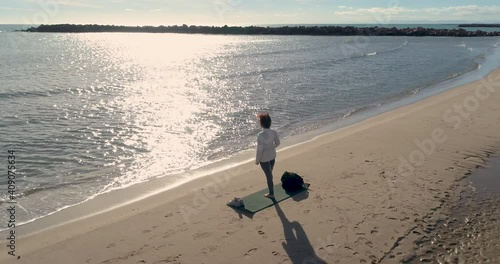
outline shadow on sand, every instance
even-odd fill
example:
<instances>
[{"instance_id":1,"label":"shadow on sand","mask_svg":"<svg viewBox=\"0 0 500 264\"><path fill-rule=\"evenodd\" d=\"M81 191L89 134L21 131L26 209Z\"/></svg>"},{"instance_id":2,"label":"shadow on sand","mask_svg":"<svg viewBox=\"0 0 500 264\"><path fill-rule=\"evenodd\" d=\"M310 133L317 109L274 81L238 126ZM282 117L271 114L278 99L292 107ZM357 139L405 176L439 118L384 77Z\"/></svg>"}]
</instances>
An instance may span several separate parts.
<instances>
[{"instance_id":1,"label":"shadow on sand","mask_svg":"<svg viewBox=\"0 0 500 264\"><path fill-rule=\"evenodd\" d=\"M283 227L285 242L282 242L282 246L288 255L290 260L294 264L326 264L327 262L322 259L317 255L312 246L307 235L299 222L296 221L290 222L285 215L278 202L273 199L275 209L282 223ZM294 201L298 202L308 198L309 194L309 190L290 196ZM239 214L240 220L244 215L252 220L254 214L243 209L233 208L232 209Z\"/></svg>"},{"instance_id":2,"label":"shadow on sand","mask_svg":"<svg viewBox=\"0 0 500 264\"><path fill-rule=\"evenodd\" d=\"M282 244L283 248L287 253L291 262L295 264L326 264L327 262L322 259L317 255L312 246L305 232L300 223L296 221L290 222L285 215L278 203L275 203L274 206L281 221L283 226L285 240ZM308 191L307 191L291 197L296 201L307 199L308 195Z\"/></svg>"}]
</instances>

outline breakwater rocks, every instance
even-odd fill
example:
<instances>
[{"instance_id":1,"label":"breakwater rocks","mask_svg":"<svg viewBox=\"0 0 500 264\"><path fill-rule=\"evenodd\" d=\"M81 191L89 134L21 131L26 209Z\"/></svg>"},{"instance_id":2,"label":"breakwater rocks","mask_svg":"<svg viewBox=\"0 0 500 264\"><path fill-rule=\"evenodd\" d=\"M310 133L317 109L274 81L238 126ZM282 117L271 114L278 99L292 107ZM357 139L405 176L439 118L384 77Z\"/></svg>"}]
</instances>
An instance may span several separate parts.
<instances>
[{"instance_id":1,"label":"breakwater rocks","mask_svg":"<svg viewBox=\"0 0 500 264\"><path fill-rule=\"evenodd\" d=\"M251 35L321 35L344 36L443 36L466 37L500 36L500 31L491 32L479 31L469 31L462 29L438 29L418 27L414 28L399 28L393 27L389 28L381 27L358 27L348 26L344 27L338 26L297 26L267 27L249 26L245 27L235 26L221 26L223 27L186 25L178 26L137 26L133 27L127 26L105 25L87 25L59 24L57 25L42 25L24 30L19 30L26 32L76 33L105 32L131 32L154 33L180 33L203 34Z\"/></svg>"}]
</instances>

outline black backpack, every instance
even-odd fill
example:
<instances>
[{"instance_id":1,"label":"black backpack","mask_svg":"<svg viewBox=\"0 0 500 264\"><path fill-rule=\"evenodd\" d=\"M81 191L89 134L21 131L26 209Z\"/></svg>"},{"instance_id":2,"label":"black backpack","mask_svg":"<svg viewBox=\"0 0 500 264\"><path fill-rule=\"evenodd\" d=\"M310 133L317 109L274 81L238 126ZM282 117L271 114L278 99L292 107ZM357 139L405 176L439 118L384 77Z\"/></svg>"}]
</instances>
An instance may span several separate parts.
<instances>
[{"instance_id":1,"label":"black backpack","mask_svg":"<svg viewBox=\"0 0 500 264\"><path fill-rule=\"evenodd\" d=\"M285 171L281 178L282 185L283 189L287 192L293 192L298 191L302 189L304 185L304 181L303 178L295 173Z\"/></svg>"}]
</instances>

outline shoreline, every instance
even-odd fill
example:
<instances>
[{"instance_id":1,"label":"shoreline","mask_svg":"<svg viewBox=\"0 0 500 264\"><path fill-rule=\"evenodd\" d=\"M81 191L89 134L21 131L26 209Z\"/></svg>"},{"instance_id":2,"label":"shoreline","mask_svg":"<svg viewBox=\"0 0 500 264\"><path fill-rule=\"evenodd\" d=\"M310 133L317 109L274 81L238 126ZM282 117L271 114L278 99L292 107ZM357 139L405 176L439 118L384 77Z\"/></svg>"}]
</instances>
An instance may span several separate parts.
<instances>
[{"instance_id":1,"label":"shoreline","mask_svg":"<svg viewBox=\"0 0 500 264\"><path fill-rule=\"evenodd\" d=\"M134 202L164 191L176 188L193 180L240 165L251 160L254 154L254 149L248 149L232 155L228 158L224 158L202 166L192 171L171 175L175 177L179 176L184 179L173 183L166 177L157 178L146 182L137 183L124 188L114 189L83 201L77 204L68 206L41 217L34 219L22 224L29 227L24 227L26 231L23 235L29 235L54 226L85 218L111 210L120 206ZM381 106L359 111L345 118L306 132L284 139L281 149L298 147L326 134L332 133L338 130L355 124L384 113L412 104L457 87L482 78L487 75L494 66L496 60L500 58L500 52L494 51L486 57L483 67L477 67L456 77L429 86L412 96L384 102ZM124 198L124 194L131 198ZM4 229L0 234L6 233Z\"/></svg>"},{"instance_id":2,"label":"shoreline","mask_svg":"<svg viewBox=\"0 0 500 264\"><path fill-rule=\"evenodd\" d=\"M282 213L299 222L312 239L308 240L312 252L325 259L342 259L346 261L395 260L407 254L410 249L400 247L397 242L401 236L414 229L411 219L418 220L430 210L439 211L443 203L457 198L456 193L449 194L457 186L456 182L483 162L474 157L486 157L500 149L500 140L496 132L500 126L498 100L500 93L491 92L487 98L483 88L479 94L484 99L475 111L469 112L469 118L460 118L460 125L455 129L457 115L448 116L456 121L445 122L441 118L452 106L472 97L482 84L487 89L500 90L500 70L496 69L485 78L438 94L421 101L387 112L330 133L319 136L306 144L279 151L276 180L282 170L296 171L312 184L309 197L299 202L284 202L279 204L278 219L274 209L265 210L248 219L227 208L224 201L262 189L264 184L260 170L247 162L231 169L191 181L170 191L166 191L122 207L79 221L73 222L20 239L20 264L35 260L49 263L51 259L82 260L91 252L95 255L90 263L114 259L122 260L134 248L137 253L125 258L129 261L145 258L149 260L157 258L151 245L168 247L173 259L181 259L188 263L197 263L204 259L210 263L232 263L243 260L243 264L271 258L293 260L299 257L288 254L288 247L274 244L281 241L293 248L304 243L290 244L289 238L273 240L269 237L282 237L280 226L288 227ZM398 162L401 158L410 161L424 151L413 141L426 142L435 140L432 154L423 158L417 167ZM261 243L266 243L274 250L271 256L251 253L266 250ZM218 242L217 248L207 248L215 235ZM302 249L301 259L312 256L310 250ZM190 236L196 241L192 250L185 238ZM332 245L322 245L322 241L336 240ZM84 250L77 246L86 241L88 247ZM105 243L114 244L108 251ZM247 241L238 245L230 241ZM1 254L0 260L4 260L7 254ZM444 134L448 139L441 144Z\"/></svg>"},{"instance_id":3,"label":"shoreline","mask_svg":"<svg viewBox=\"0 0 500 264\"><path fill-rule=\"evenodd\" d=\"M27 236L55 226L87 218L148 197L158 193L173 189L190 181L249 162L253 159L254 149L248 149L232 154L228 157L216 160L206 165L199 166L191 171L165 176L147 181L137 183L124 187L110 190L85 199L77 204L69 205L43 216L23 222L17 226L28 225L26 232L23 236ZM483 78L488 72L488 67L477 67L469 71L426 87L413 96L387 100L377 107L368 107L363 110L356 110L345 118L336 120L312 130L283 139L281 149L292 148L309 142L321 136L363 121L370 118L425 99L466 83ZM120 199L122 193L132 194L132 198ZM168 176L175 178L180 177L184 179L172 183ZM500 58L500 53L491 55L489 61L495 61L495 55ZM0 230L0 234L5 233L8 229Z\"/></svg>"}]
</instances>

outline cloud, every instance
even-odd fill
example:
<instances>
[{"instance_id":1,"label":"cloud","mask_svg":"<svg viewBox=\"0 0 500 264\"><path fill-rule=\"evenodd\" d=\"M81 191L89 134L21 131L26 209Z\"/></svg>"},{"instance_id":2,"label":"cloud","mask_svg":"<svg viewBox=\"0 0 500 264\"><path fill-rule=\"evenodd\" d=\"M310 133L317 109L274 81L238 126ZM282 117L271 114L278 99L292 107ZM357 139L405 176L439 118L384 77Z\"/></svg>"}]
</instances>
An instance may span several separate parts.
<instances>
[{"instance_id":1,"label":"cloud","mask_svg":"<svg viewBox=\"0 0 500 264\"><path fill-rule=\"evenodd\" d=\"M163 10L161 9L152 9L148 11L152 12L160 12Z\"/></svg>"},{"instance_id":2,"label":"cloud","mask_svg":"<svg viewBox=\"0 0 500 264\"><path fill-rule=\"evenodd\" d=\"M21 8L4 7L2 7L0 6L0 10L18 11L35 11L35 9Z\"/></svg>"},{"instance_id":3,"label":"cloud","mask_svg":"<svg viewBox=\"0 0 500 264\"><path fill-rule=\"evenodd\" d=\"M495 14L499 14L500 12L500 6L485 6L469 5L467 6L462 6L446 7L443 12L452 12L459 16L470 15L476 15Z\"/></svg>"},{"instance_id":4,"label":"cloud","mask_svg":"<svg viewBox=\"0 0 500 264\"><path fill-rule=\"evenodd\" d=\"M94 8L101 8L101 6L95 4L83 2L82 1L66 0L57 0L56 2L60 5L73 7L77 7Z\"/></svg>"},{"instance_id":5,"label":"cloud","mask_svg":"<svg viewBox=\"0 0 500 264\"><path fill-rule=\"evenodd\" d=\"M486 6L468 5L466 6L453 6L437 8L432 8L412 9L399 6L363 8L355 9L345 6L338 6L341 11L333 12L337 16L346 16L353 17L357 16L361 17L383 15L400 16L412 14L419 14L423 18L438 15L445 15L448 17L479 16L484 15L494 15L500 13L500 6Z\"/></svg>"},{"instance_id":6,"label":"cloud","mask_svg":"<svg viewBox=\"0 0 500 264\"><path fill-rule=\"evenodd\" d=\"M371 8L367 8L355 9L351 11L338 11L334 13L335 15L340 16L345 16L366 15L375 15L380 14L385 15L389 14L393 15L403 13L417 12L417 10L394 6L394 7L385 8L375 7Z\"/></svg>"},{"instance_id":7,"label":"cloud","mask_svg":"<svg viewBox=\"0 0 500 264\"><path fill-rule=\"evenodd\" d=\"M274 13L273 16L276 17L297 17L301 15L297 13L296 13Z\"/></svg>"},{"instance_id":8,"label":"cloud","mask_svg":"<svg viewBox=\"0 0 500 264\"><path fill-rule=\"evenodd\" d=\"M45 4L53 4L57 3L58 5L65 6L75 7L94 8L99 8L103 7L99 5L91 2L95 2L96 1L82 0L44 0L46 1L38 0L21 0L28 3L35 3L39 5Z\"/></svg>"},{"instance_id":9,"label":"cloud","mask_svg":"<svg viewBox=\"0 0 500 264\"><path fill-rule=\"evenodd\" d=\"M314 0L297 0L295 1L299 4L305 5L306 4L314 4L312 3L317 1Z\"/></svg>"}]
</instances>

